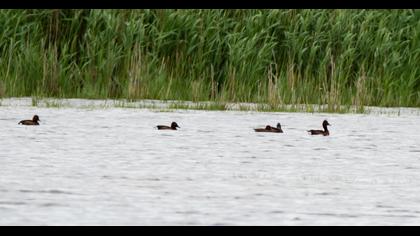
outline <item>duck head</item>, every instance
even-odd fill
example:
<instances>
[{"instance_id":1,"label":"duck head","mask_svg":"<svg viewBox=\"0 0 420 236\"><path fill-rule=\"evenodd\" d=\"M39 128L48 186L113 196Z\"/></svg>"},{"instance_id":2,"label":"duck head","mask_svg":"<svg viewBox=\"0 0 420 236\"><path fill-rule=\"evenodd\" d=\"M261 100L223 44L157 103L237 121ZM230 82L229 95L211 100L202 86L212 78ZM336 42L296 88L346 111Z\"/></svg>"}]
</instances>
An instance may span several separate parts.
<instances>
[{"instance_id":1,"label":"duck head","mask_svg":"<svg viewBox=\"0 0 420 236\"><path fill-rule=\"evenodd\" d=\"M39 116L38 115L34 115L32 120L33 122L37 122L40 121Z\"/></svg>"},{"instance_id":2,"label":"duck head","mask_svg":"<svg viewBox=\"0 0 420 236\"><path fill-rule=\"evenodd\" d=\"M172 122L171 125L172 130L173 129L178 128L180 128L176 122Z\"/></svg>"}]
</instances>

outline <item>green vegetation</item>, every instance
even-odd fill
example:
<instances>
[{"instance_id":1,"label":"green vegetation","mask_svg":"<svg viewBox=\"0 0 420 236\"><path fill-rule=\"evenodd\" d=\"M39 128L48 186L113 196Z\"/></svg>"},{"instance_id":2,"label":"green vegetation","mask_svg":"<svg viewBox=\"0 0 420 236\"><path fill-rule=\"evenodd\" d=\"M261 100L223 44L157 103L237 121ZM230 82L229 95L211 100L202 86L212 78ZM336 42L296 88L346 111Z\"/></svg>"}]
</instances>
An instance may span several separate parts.
<instances>
[{"instance_id":1,"label":"green vegetation","mask_svg":"<svg viewBox=\"0 0 420 236\"><path fill-rule=\"evenodd\" d=\"M342 106L354 105L362 112L365 105L376 106L403 106L420 107L420 10L69 10L0 10L0 97L33 97L35 106L39 97L72 98L109 98L208 101L217 102L208 109L223 109L226 102L252 102L266 104L273 110L282 110L285 104L313 104L326 105L325 111L341 112Z\"/></svg>"},{"instance_id":2,"label":"green vegetation","mask_svg":"<svg viewBox=\"0 0 420 236\"><path fill-rule=\"evenodd\" d=\"M176 102L178 103L174 103L170 104L168 108L171 109L175 109L194 110L227 110L226 104L222 102L201 103L200 102L189 104L182 102Z\"/></svg>"}]
</instances>

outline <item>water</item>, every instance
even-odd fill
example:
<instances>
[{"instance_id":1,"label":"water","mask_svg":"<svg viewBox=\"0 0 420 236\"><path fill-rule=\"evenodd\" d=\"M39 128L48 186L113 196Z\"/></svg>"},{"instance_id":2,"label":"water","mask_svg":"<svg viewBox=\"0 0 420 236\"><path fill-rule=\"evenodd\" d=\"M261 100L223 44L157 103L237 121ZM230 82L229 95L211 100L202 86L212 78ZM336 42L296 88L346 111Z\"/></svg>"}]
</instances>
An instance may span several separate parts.
<instances>
[{"instance_id":1,"label":"water","mask_svg":"<svg viewBox=\"0 0 420 236\"><path fill-rule=\"evenodd\" d=\"M368 115L348 114L271 113L222 111L184 111L162 112L156 110L119 108L94 109L66 108L38 108L27 105L10 106L0 105L0 225L420 225L420 138L419 115L409 112L398 115L372 114ZM324 118L332 124L329 137L307 135L306 129L319 129ZM285 133L254 133L253 128L274 125L280 121ZM37 113L42 121L39 127L30 127L16 125L22 119L30 118ZM158 131L153 127L158 124L168 124L175 120L182 128L178 131Z\"/></svg>"}]
</instances>

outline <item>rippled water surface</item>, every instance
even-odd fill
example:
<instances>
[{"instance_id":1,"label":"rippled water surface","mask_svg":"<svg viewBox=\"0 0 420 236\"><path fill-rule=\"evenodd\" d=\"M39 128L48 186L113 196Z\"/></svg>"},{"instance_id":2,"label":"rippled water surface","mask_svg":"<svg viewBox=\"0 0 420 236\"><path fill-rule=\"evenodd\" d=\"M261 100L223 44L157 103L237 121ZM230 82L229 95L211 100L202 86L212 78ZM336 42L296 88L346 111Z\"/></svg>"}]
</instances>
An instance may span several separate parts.
<instances>
[{"instance_id":1,"label":"rippled water surface","mask_svg":"<svg viewBox=\"0 0 420 236\"><path fill-rule=\"evenodd\" d=\"M28 106L6 106L0 106L0 225L331 225L420 225L420 116L416 114L386 115L283 113L236 112L232 111L181 111L165 112L142 109L119 108L93 109L67 108L39 108ZM332 124L329 137L311 136L306 133L307 129L320 128L323 118ZM252 129L282 122L284 133L255 133ZM41 120L41 126L31 127L16 125L22 119L30 118L37 113ZM168 124L175 120L182 128L177 131L158 131L153 127L158 124Z\"/></svg>"}]
</instances>

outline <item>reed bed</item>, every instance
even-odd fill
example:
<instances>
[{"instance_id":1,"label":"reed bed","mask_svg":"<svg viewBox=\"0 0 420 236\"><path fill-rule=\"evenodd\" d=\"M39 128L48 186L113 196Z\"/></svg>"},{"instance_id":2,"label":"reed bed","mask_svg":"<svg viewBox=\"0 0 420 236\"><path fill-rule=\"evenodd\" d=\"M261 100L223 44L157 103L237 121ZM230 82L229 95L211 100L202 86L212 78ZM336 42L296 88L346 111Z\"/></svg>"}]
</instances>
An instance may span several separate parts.
<instances>
[{"instance_id":1,"label":"reed bed","mask_svg":"<svg viewBox=\"0 0 420 236\"><path fill-rule=\"evenodd\" d=\"M47 10L0 10L0 97L106 98L135 100L142 99L212 101L222 104L229 102L251 102L267 104L274 108L282 107L287 104L312 104L327 105L327 110L333 112L342 106L356 106L362 111L364 106L397 106L420 107L420 10L168 10Z\"/></svg>"}]
</instances>

